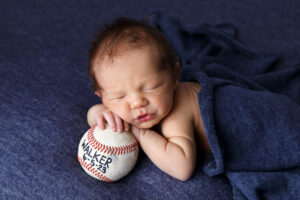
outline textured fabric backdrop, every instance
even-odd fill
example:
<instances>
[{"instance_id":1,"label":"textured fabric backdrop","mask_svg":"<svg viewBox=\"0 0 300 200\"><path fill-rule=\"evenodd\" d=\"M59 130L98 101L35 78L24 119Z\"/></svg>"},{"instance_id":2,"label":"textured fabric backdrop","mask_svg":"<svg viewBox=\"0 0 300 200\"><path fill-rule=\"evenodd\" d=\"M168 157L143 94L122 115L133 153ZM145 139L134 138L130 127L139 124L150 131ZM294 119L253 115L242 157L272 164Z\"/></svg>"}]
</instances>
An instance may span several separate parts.
<instances>
[{"instance_id":1,"label":"textured fabric backdrop","mask_svg":"<svg viewBox=\"0 0 300 200\"><path fill-rule=\"evenodd\" d=\"M99 101L92 92L90 82L87 75L87 53L90 41L101 28L102 22L108 22L119 16L125 16L139 19L156 10L165 15L175 19L184 24L207 24L230 23L238 29L238 40L246 46L262 54L281 56L282 58L275 67L284 68L299 61L300 47L299 37L300 33L300 5L299 1L230 1L226 0L198 1L139 1L135 0L125 1L85 1L81 0L65 1L34 1L1 0L0 5L0 162L0 199L178 199L232 199L232 189L228 180L222 175L211 178L204 174L199 163L193 176L186 184L174 179L157 169L144 154L140 155L137 165L129 175L117 183L111 184L104 183L91 178L82 170L77 160L77 146L82 135L88 128L86 121L86 113L89 107Z\"/></svg>"}]
</instances>

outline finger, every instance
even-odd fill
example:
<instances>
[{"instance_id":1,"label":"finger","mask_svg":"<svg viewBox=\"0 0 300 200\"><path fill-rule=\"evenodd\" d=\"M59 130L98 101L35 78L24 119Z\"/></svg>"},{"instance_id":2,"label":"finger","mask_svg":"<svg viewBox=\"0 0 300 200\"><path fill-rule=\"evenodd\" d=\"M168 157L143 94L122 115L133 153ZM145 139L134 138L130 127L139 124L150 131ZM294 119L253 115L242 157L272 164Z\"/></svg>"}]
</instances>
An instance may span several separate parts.
<instances>
[{"instance_id":1,"label":"finger","mask_svg":"<svg viewBox=\"0 0 300 200\"><path fill-rule=\"evenodd\" d=\"M130 127L128 123L125 121L123 121L123 126L126 132L129 132L130 131Z\"/></svg>"},{"instance_id":2,"label":"finger","mask_svg":"<svg viewBox=\"0 0 300 200\"><path fill-rule=\"evenodd\" d=\"M104 117L112 131L114 131L115 133L116 129L116 125L113 113L111 112L105 112L104 115Z\"/></svg>"},{"instance_id":3,"label":"finger","mask_svg":"<svg viewBox=\"0 0 300 200\"><path fill-rule=\"evenodd\" d=\"M119 116L114 113L113 113L116 124L116 127L118 132L122 132L123 130L123 122L121 121L123 121Z\"/></svg>"},{"instance_id":4,"label":"finger","mask_svg":"<svg viewBox=\"0 0 300 200\"><path fill-rule=\"evenodd\" d=\"M106 122L103 115L98 115L100 116L97 116L96 120L97 126L98 126L100 130L104 130L106 126Z\"/></svg>"}]
</instances>

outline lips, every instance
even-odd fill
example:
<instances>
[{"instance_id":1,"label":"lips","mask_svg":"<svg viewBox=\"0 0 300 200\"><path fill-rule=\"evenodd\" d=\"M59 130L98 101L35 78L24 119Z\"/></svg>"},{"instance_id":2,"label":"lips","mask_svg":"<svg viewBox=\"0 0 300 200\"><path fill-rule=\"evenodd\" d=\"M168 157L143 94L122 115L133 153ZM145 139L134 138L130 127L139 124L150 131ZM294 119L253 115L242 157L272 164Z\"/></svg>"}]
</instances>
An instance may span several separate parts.
<instances>
[{"instance_id":1,"label":"lips","mask_svg":"<svg viewBox=\"0 0 300 200\"><path fill-rule=\"evenodd\" d=\"M144 122L152 120L154 118L154 114L143 114L139 116L137 117L139 118L137 118L139 122Z\"/></svg>"}]
</instances>

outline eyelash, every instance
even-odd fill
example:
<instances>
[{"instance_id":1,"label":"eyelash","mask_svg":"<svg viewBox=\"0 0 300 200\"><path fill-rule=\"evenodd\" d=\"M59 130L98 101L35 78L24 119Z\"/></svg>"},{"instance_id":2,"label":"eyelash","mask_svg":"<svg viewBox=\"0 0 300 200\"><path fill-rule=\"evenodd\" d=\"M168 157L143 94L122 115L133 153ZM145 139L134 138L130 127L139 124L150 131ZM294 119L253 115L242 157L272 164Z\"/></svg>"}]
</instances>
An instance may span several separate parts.
<instances>
[{"instance_id":1,"label":"eyelash","mask_svg":"<svg viewBox=\"0 0 300 200\"><path fill-rule=\"evenodd\" d=\"M122 96L117 98L110 99L110 101L115 101L116 102L121 100L127 95Z\"/></svg>"},{"instance_id":2,"label":"eyelash","mask_svg":"<svg viewBox=\"0 0 300 200\"><path fill-rule=\"evenodd\" d=\"M145 92L152 92L158 88L154 88L152 89L144 89Z\"/></svg>"},{"instance_id":3,"label":"eyelash","mask_svg":"<svg viewBox=\"0 0 300 200\"><path fill-rule=\"evenodd\" d=\"M144 91L153 91L159 88L160 86L161 85L156 85L158 86L153 87L150 89L144 89Z\"/></svg>"},{"instance_id":4,"label":"eyelash","mask_svg":"<svg viewBox=\"0 0 300 200\"><path fill-rule=\"evenodd\" d=\"M119 97L114 99L115 100L119 100L125 97L126 95L122 96Z\"/></svg>"}]
</instances>

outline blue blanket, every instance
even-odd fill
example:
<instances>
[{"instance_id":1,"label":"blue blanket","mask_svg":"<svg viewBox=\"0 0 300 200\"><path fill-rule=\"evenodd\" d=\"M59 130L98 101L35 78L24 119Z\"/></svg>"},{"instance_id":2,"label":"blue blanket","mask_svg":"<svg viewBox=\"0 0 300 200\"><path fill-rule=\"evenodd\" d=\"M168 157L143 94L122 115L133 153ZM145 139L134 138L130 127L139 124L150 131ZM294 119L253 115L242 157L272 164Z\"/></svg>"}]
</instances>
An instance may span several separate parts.
<instances>
[{"instance_id":1,"label":"blue blanket","mask_svg":"<svg viewBox=\"0 0 300 200\"><path fill-rule=\"evenodd\" d=\"M298 10L300 3L295 0L287 4L277 0L268 2L215 0L207 1L151 1L141 0L121 1L83 1L79 0L67 1L29 1L1 0L0 5L0 185L0 200L19 199L61 199L65 200L84 199L180 199L231 200L232 196L252 194L256 191L269 191L270 183L278 184L274 177L284 179L274 194L282 189L290 191L298 185L297 168L275 166L283 160L273 163L274 170L253 170L254 166L249 166L250 170L246 171L241 163L241 155L235 156L232 141L221 129L234 127L216 125L224 123L226 118L217 118L216 105L223 105L215 91L223 92L227 83L227 90L249 87L251 92L269 92L273 99L278 101L278 95L282 93L283 103L288 103L286 99L299 103L299 82L296 78L298 67L289 65L299 58L300 47L298 41L300 31ZM141 152L137 164L132 172L122 180L112 184L97 181L84 172L77 160L77 150L80 139L88 127L86 120L86 111L99 100L91 90L87 69L89 43L104 22L108 22L120 16L126 16L140 19L153 10L159 10L164 14L187 24L198 24L192 27L181 26L166 19L154 17L152 21L163 30L182 58L181 81L199 79L204 87L199 95L208 101L201 101L201 112L206 113L205 122L214 152L211 158L207 157L204 165L199 162L191 179L186 182L179 181L163 173ZM290 59L281 59L278 65L273 57L259 56L248 51L234 40L235 30L229 25L212 26L202 25L204 22L212 24L219 22L229 22L237 27L240 41L257 49L261 52L269 52ZM295 148L289 144L288 151L278 153L290 155L286 158L286 164L291 166L290 159L297 157ZM287 143L288 137L283 140L272 144L283 145ZM266 159L252 158L249 163L253 165L254 160L261 162ZM292 199L296 196L296 192L288 192ZM292 136L292 130L287 130L286 136ZM266 188L256 187L263 182ZM234 107L242 110L241 103ZM282 122L287 115L283 114L280 118ZM198 76L190 73L195 69ZM293 107L294 103L282 106ZM217 75L213 68L219 68ZM234 170L241 166L243 170ZM271 117L264 117L272 122ZM275 137L268 137L269 141ZM259 177L255 175L264 173Z\"/></svg>"},{"instance_id":2,"label":"blue blanket","mask_svg":"<svg viewBox=\"0 0 300 200\"><path fill-rule=\"evenodd\" d=\"M207 175L214 176L225 173L232 185L234 199L300 199L300 65L291 66L281 70L275 70L277 57L257 54L238 43L234 38L236 34L235 28L229 24L211 25L196 25L184 26L161 16L156 12L150 20L152 24L160 29L170 41L181 59L181 81L198 81L203 87L198 96L201 113L206 132L212 151L212 155L205 158L203 169Z\"/></svg>"}]
</instances>

